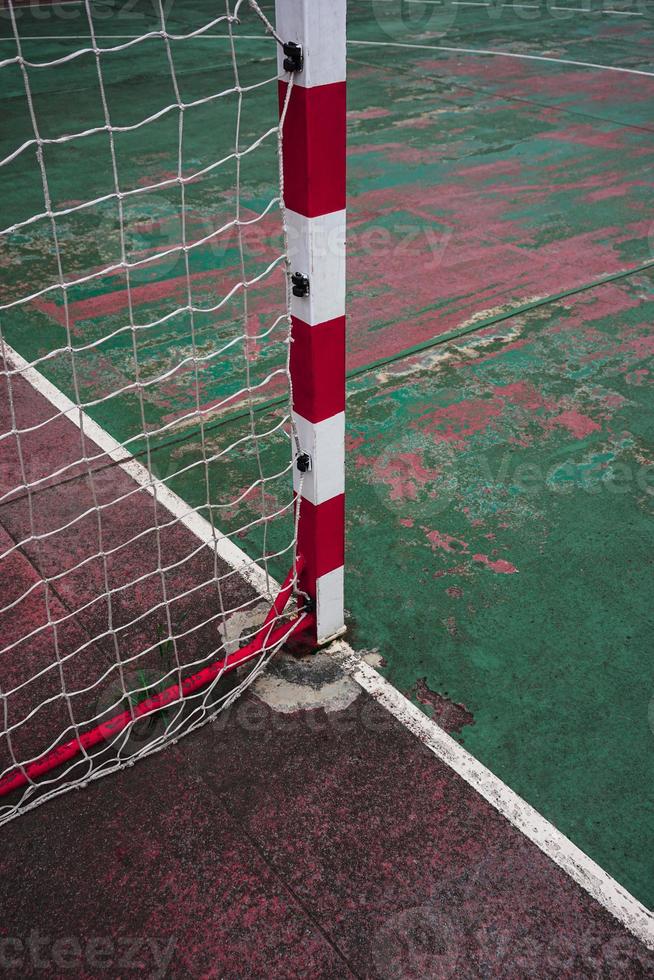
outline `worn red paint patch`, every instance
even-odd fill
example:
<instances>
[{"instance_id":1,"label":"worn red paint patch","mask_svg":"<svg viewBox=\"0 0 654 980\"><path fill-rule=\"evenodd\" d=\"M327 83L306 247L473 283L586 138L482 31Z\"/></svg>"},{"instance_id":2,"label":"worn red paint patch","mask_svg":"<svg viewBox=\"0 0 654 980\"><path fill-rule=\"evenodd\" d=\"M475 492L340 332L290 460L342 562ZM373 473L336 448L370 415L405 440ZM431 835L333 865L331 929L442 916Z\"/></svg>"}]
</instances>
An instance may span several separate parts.
<instances>
[{"instance_id":1,"label":"worn red paint patch","mask_svg":"<svg viewBox=\"0 0 654 980\"><path fill-rule=\"evenodd\" d=\"M559 193L566 191L579 195L606 187L607 172L587 174L580 165L573 178L560 162L547 174L543 166L533 178L520 180L506 169L506 160L483 167L461 168L430 184L402 186L402 227L412 229L409 236L398 229L397 200L386 188L364 189L355 197L349 220L348 264L351 287L348 367L353 368L369 362L372 346L376 357L392 355L399 349L460 326L484 310L492 311L510 302L548 294L571 288L615 268L615 251L624 243L648 236L649 217L633 212L626 221L598 231L593 228L540 244L540 230L515 209L515 199L547 201L553 181ZM351 150L351 168L364 174L364 167L406 164L407 149L393 144L376 144ZM407 298L404 277L407 260L411 260L416 273L411 302ZM624 174L612 170L607 179L618 187ZM621 147L630 160L637 150Z\"/></svg>"},{"instance_id":2,"label":"worn red paint patch","mask_svg":"<svg viewBox=\"0 0 654 980\"><path fill-rule=\"evenodd\" d=\"M620 150L625 147L625 136L617 130L606 132L599 131L596 126L581 123L570 125L558 131L552 131L542 134L538 134L537 138L551 140L557 140L574 145L582 145L590 147L598 147L606 149Z\"/></svg>"},{"instance_id":3,"label":"worn red paint patch","mask_svg":"<svg viewBox=\"0 0 654 980\"><path fill-rule=\"evenodd\" d=\"M73 333L77 334L86 321L122 314L131 306L137 311L169 299L182 307L188 302L189 280L184 272L181 254L163 255L161 261L167 265L159 267L157 262L153 262L149 269L160 272L155 281L140 282L133 271L129 291L124 271L119 268L112 272L101 275L108 266L104 263L86 268L85 275L93 278L101 276L101 288L87 295L83 286L79 297L70 296L66 311L60 290L55 290L33 301L33 306L54 322L66 327L67 318ZM278 213L273 211L261 218L253 211L245 209L240 216L245 223L240 232L247 253L257 257L262 264L271 261L276 256L275 242L280 233ZM240 267L220 265L216 268L191 272L190 281L195 296L204 290L211 295L224 296L239 283L241 276ZM191 214L189 237L191 241L202 239L222 224L220 215L216 214L197 219ZM176 242L178 236L176 230L171 241L135 251L130 257L131 261L162 252L166 253ZM236 229L228 229L220 238L221 255L238 246L238 233ZM265 302L257 291L252 291L251 298L257 305L256 310L266 311ZM155 229L157 222L148 220L148 228ZM130 227L139 227L135 221Z\"/></svg>"},{"instance_id":4,"label":"worn red paint patch","mask_svg":"<svg viewBox=\"0 0 654 980\"><path fill-rule=\"evenodd\" d=\"M609 283L596 290L563 302L566 312L565 317L561 317L557 323L552 325L551 329L554 334L582 331L587 338L601 343L603 335L593 324L606 318L622 316L631 309L638 308L642 300L615 284ZM594 359L606 356L601 347L588 356ZM610 338L605 337L606 342Z\"/></svg>"},{"instance_id":5,"label":"worn red paint patch","mask_svg":"<svg viewBox=\"0 0 654 980\"><path fill-rule=\"evenodd\" d=\"M376 479L390 487L390 499L396 501L417 499L419 487L432 482L438 478L439 474L438 470L429 470L424 467L418 454L414 453L398 453L389 459L385 458L376 459L372 464L373 472ZM356 462L357 467L370 467L371 461L368 457L359 456Z\"/></svg>"},{"instance_id":6,"label":"worn red paint patch","mask_svg":"<svg viewBox=\"0 0 654 980\"><path fill-rule=\"evenodd\" d=\"M640 368L631 372L624 377L627 383L637 386L647 383L647 379L649 376L649 370L645 368Z\"/></svg>"},{"instance_id":7,"label":"worn red paint patch","mask_svg":"<svg viewBox=\"0 0 654 980\"><path fill-rule=\"evenodd\" d=\"M531 383L524 381L520 381L501 386L496 386L494 390L496 394L505 398L512 403L520 406L528 410L533 411L543 408L552 408L556 404L553 400L545 398Z\"/></svg>"},{"instance_id":8,"label":"worn red paint patch","mask_svg":"<svg viewBox=\"0 0 654 980\"><path fill-rule=\"evenodd\" d=\"M503 159L499 159L491 162L467 167L461 167L458 172L457 176L485 180L491 177L510 176L519 176L522 171L520 162Z\"/></svg>"},{"instance_id":9,"label":"worn red paint patch","mask_svg":"<svg viewBox=\"0 0 654 980\"><path fill-rule=\"evenodd\" d=\"M434 573L434 578L441 578L447 575L470 576L470 570L469 566L465 561L445 569L440 569Z\"/></svg>"},{"instance_id":10,"label":"worn red paint patch","mask_svg":"<svg viewBox=\"0 0 654 980\"><path fill-rule=\"evenodd\" d=\"M541 71L534 71L532 64L511 59L479 59L473 64L466 59L446 58L442 56L439 61L425 61L420 64L423 69L432 69L442 75L445 69L447 75L480 79L490 83L507 96L514 96L524 99L526 95L542 96L545 83L548 98L567 99L571 97L604 103L611 102L616 105L626 105L651 98L651 90L639 77L609 73L603 70L586 69L583 73L577 70L561 70L555 73L548 72L545 81ZM623 36L623 31L619 27L604 31L604 36L614 35ZM560 110L552 106L545 111L560 116Z\"/></svg>"},{"instance_id":11,"label":"worn red paint patch","mask_svg":"<svg viewBox=\"0 0 654 980\"><path fill-rule=\"evenodd\" d=\"M473 560L484 565L494 572L501 574L513 574L518 572L518 569L511 563L503 559L496 559L494 560L483 554L473 554Z\"/></svg>"},{"instance_id":12,"label":"worn red paint patch","mask_svg":"<svg viewBox=\"0 0 654 980\"><path fill-rule=\"evenodd\" d=\"M618 350L633 353L638 357L646 358L654 355L654 334L648 332L644 332L625 342ZM644 325L639 330L645 331L650 329Z\"/></svg>"},{"instance_id":13,"label":"worn red paint patch","mask_svg":"<svg viewBox=\"0 0 654 980\"><path fill-rule=\"evenodd\" d=\"M416 698L421 704L428 705L433 709L433 720L448 733L460 733L465 725L475 725L474 717L464 704L455 702L439 692L433 691L427 686L426 678L419 678L416 683Z\"/></svg>"},{"instance_id":14,"label":"worn red paint patch","mask_svg":"<svg viewBox=\"0 0 654 980\"><path fill-rule=\"evenodd\" d=\"M467 552L469 547L467 543L462 540L437 530L430 530L423 528L427 538L434 550L441 549L450 552Z\"/></svg>"},{"instance_id":15,"label":"worn red paint patch","mask_svg":"<svg viewBox=\"0 0 654 980\"><path fill-rule=\"evenodd\" d=\"M366 120L390 116L391 112L389 109L381 107L370 107L362 110L349 110L347 114L349 120Z\"/></svg>"},{"instance_id":16,"label":"worn red paint patch","mask_svg":"<svg viewBox=\"0 0 654 980\"><path fill-rule=\"evenodd\" d=\"M444 159L451 151L450 146L436 144L425 149L398 142L382 143L361 144L350 148L348 152L350 157L364 156L371 154L383 154L386 160L395 163L414 165L428 165Z\"/></svg>"},{"instance_id":17,"label":"worn red paint patch","mask_svg":"<svg viewBox=\"0 0 654 980\"><path fill-rule=\"evenodd\" d=\"M528 338L523 338L504 344L498 349L479 354L476 363L480 365L487 361L493 360L504 356L508 353L521 349L529 345L532 341ZM479 332L479 337L486 337L491 336L496 328L490 327L485 330Z\"/></svg>"},{"instance_id":18,"label":"worn red paint patch","mask_svg":"<svg viewBox=\"0 0 654 980\"><path fill-rule=\"evenodd\" d=\"M601 425L583 413L571 409L563 412L549 420L548 427L553 425L565 427L575 438L581 439L601 429Z\"/></svg>"},{"instance_id":19,"label":"worn red paint patch","mask_svg":"<svg viewBox=\"0 0 654 980\"><path fill-rule=\"evenodd\" d=\"M352 453L366 443L366 438L362 435L356 436L346 433L345 438L345 448L347 453Z\"/></svg>"},{"instance_id":20,"label":"worn red paint patch","mask_svg":"<svg viewBox=\"0 0 654 980\"><path fill-rule=\"evenodd\" d=\"M499 398L479 398L465 400L424 414L413 426L431 434L437 441L448 442L463 449L467 438L474 434L485 430L496 419L500 417L504 409L504 400Z\"/></svg>"},{"instance_id":21,"label":"worn red paint patch","mask_svg":"<svg viewBox=\"0 0 654 980\"><path fill-rule=\"evenodd\" d=\"M618 393L612 393L604 395L600 392L598 392L598 398L605 407L611 409L619 408L626 403L627 399Z\"/></svg>"},{"instance_id":22,"label":"worn red paint patch","mask_svg":"<svg viewBox=\"0 0 654 980\"><path fill-rule=\"evenodd\" d=\"M612 186L601 188L586 195L586 200L590 203L601 201L617 197L624 197L633 187L645 186L644 182L640 181L621 181Z\"/></svg>"}]
</instances>

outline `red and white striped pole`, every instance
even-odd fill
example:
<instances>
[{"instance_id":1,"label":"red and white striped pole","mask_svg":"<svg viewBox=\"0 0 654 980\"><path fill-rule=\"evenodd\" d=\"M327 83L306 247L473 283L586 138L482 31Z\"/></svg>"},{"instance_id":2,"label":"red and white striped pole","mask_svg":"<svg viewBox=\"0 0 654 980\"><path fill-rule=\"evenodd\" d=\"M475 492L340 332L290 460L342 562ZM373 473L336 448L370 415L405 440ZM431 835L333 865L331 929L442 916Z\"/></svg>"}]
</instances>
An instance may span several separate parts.
<instances>
[{"instance_id":1,"label":"red and white striped pole","mask_svg":"<svg viewBox=\"0 0 654 980\"><path fill-rule=\"evenodd\" d=\"M298 552L305 562L299 585L315 602L317 642L324 642L343 631L344 521L345 294L346 9L346 0L276 0L276 31L286 45L286 52L279 50L280 107L284 104L289 76L288 67L301 56L301 69L293 72L293 86L283 127L284 198L293 284L291 366L294 417L302 453L301 466L311 466L303 475L295 465L295 489L301 489Z\"/></svg>"}]
</instances>

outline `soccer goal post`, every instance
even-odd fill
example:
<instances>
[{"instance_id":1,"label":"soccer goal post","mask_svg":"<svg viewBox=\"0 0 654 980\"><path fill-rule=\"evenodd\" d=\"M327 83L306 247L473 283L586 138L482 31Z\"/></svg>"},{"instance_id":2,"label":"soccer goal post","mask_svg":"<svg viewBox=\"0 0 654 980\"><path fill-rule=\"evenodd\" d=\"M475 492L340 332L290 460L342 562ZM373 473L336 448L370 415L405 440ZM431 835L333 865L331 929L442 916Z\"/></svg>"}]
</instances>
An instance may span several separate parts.
<instances>
[{"instance_id":1,"label":"soccer goal post","mask_svg":"<svg viewBox=\"0 0 654 980\"><path fill-rule=\"evenodd\" d=\"M0 822L163 748L228 707L286 641L301 636L308 645L322 644L343 631L345 326L345 0L276 0L274 10L253 0L229 0L198 24L161 1L144 6L126 37L93 0L78 5L76 17L31 19L29 8L8 0L0 64L4 125L0 143L0 183L5 204L0 239L3 284L0 296Z\"/></svg>"}]
</instances>

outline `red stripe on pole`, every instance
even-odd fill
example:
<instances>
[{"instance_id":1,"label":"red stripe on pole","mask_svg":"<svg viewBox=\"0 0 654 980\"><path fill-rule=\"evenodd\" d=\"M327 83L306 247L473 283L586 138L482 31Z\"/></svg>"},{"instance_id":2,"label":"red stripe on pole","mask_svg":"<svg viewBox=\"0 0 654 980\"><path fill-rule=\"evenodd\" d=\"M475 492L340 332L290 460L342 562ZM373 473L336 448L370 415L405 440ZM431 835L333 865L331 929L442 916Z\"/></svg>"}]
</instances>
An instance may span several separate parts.
<instances>
[{"instance_id":1,"label":"red stripe on pole","mask_svg":"<svg viewBox=\"0 0 654 980\"><path fill-rule=\"evenodd\" d=\"M0 780L0 798L8 794L82 754L84 750L89 750L115 738L135 720L163 709L188 697L209 684L221 673L228 673L288 638L302 626L303 630L315 630L315 618L311 615L301 615L290 621L273 628L274 621L283 611L291 595L295 576L292 568L271 607L258 634L253 640L231 655L217 661L181 682L181 692L179 683L173 684L162 692L143 701L131 710L121 712L82 735L49 752L23 767L9 771ZM302 574L303 562L298 557L297 566L298 577Z\"/></svg>"},{"instance_id":2,"label":"red stripe on pole","mask_svg":"<svg viewBox=\"0 0 654 980\"><path fill-rule=\"evenodd\" d=\"M293 389L293 406L296 412L309 422L317 423L344 411L345 407L345 316L312 326L296 317L292 317L292 341L290 357L290 366Z\"/></svg>"},{"instance_id":3,"label":"red stripe on pole","mask_svg":"<svg viewBox=\"0 0 654 980\"><path fill-rule=\"evenodd\" d=\"M300 585L310 596L315 596L315 584L317 578L344 565L344 543L345 499L344 494L340 494L318 505L314 505L306 498L301 498L300 509L298 553L303 560L303 570L299 577Z\"/></svg>"},{"instance_id":4,"label":"red stripe on pole","mask_svg":"<svg viewBox=\"0 0 654 980\"><path fill-rule=\"evenodd\" d=\"M286 207L306 217L314 217L344 209L346 197L345 190L346 165L345 160L346 132L346 82L337 83L307 88L295 85L292 91L283 128L284 199ZM288 82L279 80L280 112L283 105Z\"/></svg>"}]
</instances>

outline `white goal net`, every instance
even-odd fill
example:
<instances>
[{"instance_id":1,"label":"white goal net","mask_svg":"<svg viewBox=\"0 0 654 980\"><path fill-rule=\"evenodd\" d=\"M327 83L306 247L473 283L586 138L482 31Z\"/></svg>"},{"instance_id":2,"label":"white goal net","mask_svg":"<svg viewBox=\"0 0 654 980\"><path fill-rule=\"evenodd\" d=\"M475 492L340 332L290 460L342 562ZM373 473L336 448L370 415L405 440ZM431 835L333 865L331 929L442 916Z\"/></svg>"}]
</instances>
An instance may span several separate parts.
<instances>
[{"instance_id":1,"label":"white goal net","mask_svg":"<svg viewBox=\"0 0 654 980\"><path fill-rule=\"evenodd\" d=\"M108 19L106 5L85 0L63 19L38 17L10 0L2 14L0 176L2 195L0 327L0 824L61 791L111 772L186 733L230 703L303 618L291 610L296 578L296 522L290 473L295 452L290 410L288 269L283 210L275 37L261 9L252 0L230 1L204 23L192 23L185 5L130 4L131 17Z\"/></svg>"}]
</instances>

